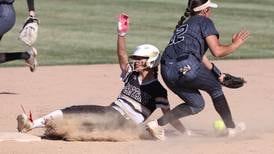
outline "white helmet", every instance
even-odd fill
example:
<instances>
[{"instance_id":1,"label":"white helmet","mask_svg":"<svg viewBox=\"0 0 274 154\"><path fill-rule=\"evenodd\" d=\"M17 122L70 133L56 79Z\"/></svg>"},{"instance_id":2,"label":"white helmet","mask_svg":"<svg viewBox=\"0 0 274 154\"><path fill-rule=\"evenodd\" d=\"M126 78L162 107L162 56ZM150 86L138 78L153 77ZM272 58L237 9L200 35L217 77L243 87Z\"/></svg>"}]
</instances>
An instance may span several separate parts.
<instances>
[{"instance_id":1,"label":"white helmet","mask_svg":"<svg viewBox=\"0 0 274 154\"><path fill-rule=\"evenodd\" d=\"M137 46L134 51L132 55L129 57L132 58L135 56L142 57L147 57L148 59L146 63L147 67L152 68L157 67L159 65L160 59L160 52L158 48L152 45L148 44L144 44Z\"/></svg>"}]
</instances>

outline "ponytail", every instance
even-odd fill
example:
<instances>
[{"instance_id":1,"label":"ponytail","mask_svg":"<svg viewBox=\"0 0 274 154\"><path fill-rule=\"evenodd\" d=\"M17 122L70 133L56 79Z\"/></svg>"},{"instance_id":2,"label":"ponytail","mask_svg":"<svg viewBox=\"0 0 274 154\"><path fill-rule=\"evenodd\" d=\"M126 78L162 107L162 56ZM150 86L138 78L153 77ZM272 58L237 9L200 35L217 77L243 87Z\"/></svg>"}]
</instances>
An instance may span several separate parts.
<instances>
[{"instance_id":1,"label":"ponytail","mask_svg":"<svg viewBox=\"0 0 274 154\"><path fill-rule=\"evenodd\" d=\"M186 5L188 5L184 13L184 16L181 16L181 17L176 26L174 31L176 31L177 28L181 26L188 17L193 16L198 14L200 12L195 12L193 9L196 7L201 5L208 1L209 0L188 0L188 4Z\"/></svg>"},{"instance_id":2,"label":"ponytail","mask_svg":"<svg viewBox=\"0 0 274 154\"><path fill-rule=\"evenodd\" d=\"M181 16L181 17L177 24L175 28L175 30L182 25L187 18L191 15L190 9L188 8L186 8L186 9L183 16Z\"/></svg>"}]
</instances>

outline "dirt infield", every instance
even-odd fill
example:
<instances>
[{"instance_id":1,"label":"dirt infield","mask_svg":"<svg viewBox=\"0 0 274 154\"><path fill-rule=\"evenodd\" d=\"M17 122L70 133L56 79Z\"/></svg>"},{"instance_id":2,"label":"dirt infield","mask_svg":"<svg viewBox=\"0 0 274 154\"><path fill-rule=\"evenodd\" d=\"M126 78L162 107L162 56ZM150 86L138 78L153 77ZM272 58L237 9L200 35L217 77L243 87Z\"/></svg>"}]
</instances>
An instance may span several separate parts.
<instances>
[{"instance_id":1,"label":"dirt infield","mask_svg":"<svg viewBox=\"0 0 274 154\"><path fill-rule=\"evenodd\" d=\"M218 118L211 101L207 94L203 93L206 100L206 106L203 112L197 115L181 119L187 128L201 133L201 136L189 137L180 135L170 126L166 127L168 137L167 141L135 140L124 142L69 142L57 140L44 140L40 142L27 143L15 142L11 141L7 142L0 142L0 153L101 153L150 153L165 153L206 153L215 154L220 153L229 154L242 153L246 154L251 153L256 153L273 154L274 152L274 89L274 59L267 60L240 60L234 61L228 60L214 62L225 72L245 77L247 83L243 88L235 90L224 88L228 100L235 120L245 122L247 126L247 131L243 134L235 138L217 138L212 135L213 131L212 122ZM30 73L27 68L23 67L11 68L0 68L0 102L1 106L0 111L0 131L5 132L16 131L16 115L21 112L20 104L23 104L27 110L31 109L34 117L38 117L56 109L78 104L89 104L108 105L115 99L120 91L122 84L119 79L120 71L118 65L84 65L80 66L63 66L39 67L36 73ZM181 102L176 96L169 91L169 97L172 107ZM38 135L43 135L43 129L38 129L30 133ZM158 110L150 119L156 118L162 113Z\"/></svg>"}]
</instances>

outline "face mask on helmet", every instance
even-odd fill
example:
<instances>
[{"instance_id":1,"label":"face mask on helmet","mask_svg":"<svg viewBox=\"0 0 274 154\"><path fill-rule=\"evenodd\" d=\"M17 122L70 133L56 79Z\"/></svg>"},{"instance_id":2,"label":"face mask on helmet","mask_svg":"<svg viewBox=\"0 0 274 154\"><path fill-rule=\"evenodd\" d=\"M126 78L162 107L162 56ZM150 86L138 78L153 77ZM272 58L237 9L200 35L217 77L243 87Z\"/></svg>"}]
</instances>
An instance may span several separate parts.
<instances>
[{"instance_id":1,"label":"face mask on helmet","mask_svg":"<svg viewBox=\"0 0 274 154\"><path fill-rule=\"evenodd\" d=\"M144 45L140 45L136 47L133 53L130 57L130 58L134 59L134 57L142 57L147 58L146 66L149 68L153 68L158 66L160 61L160 52L158 48L152 45L148 44L142 44Z\"/></svg>"}]
</instances>

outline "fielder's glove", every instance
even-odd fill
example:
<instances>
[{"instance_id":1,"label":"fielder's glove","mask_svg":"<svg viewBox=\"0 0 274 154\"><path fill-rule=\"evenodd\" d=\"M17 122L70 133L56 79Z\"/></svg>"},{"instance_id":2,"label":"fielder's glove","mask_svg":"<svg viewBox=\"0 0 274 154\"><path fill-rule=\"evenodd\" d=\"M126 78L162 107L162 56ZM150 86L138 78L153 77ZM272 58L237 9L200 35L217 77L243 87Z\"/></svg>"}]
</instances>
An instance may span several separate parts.
<instances>
[{"instance_id":1,"label":"fielder's glove","mask_svg":"<svg viewBox=\"0 0 274 154\"><path fill-rule=\"evenodd\" d=\"M223 73L225 76L222 82L220 83L224 86L230 88L239 88L243 86L246 81L245 82L244 78L238 77L236 77L232 75L227 73Z\"/></svg>"},{"instance_id":2,"label":"fielder's glove","mask_svg":"<svg viewBox=\"0 0 274 154\"><path fill-rule=\"evenodd\" d=\"M118 29L117 29L119 37L120 36L125 36L128 31L129 27L129 16L127 14L123 13L121 13L118 17Z\"/></svg>"},{"instance_id":3,"label":"fielder's glove","mask_svg":"<svg viewBox=\"0 0 274 154\"><path fill-rule=\"evenodd\" d=\"M39 22L38 18L32 17L34 16L29 16L26 20L21 30L20 29L19 39L29 46L32 46L35 42L37 38L38 32L38 28Z\"/></svg>"}]
</instances>

